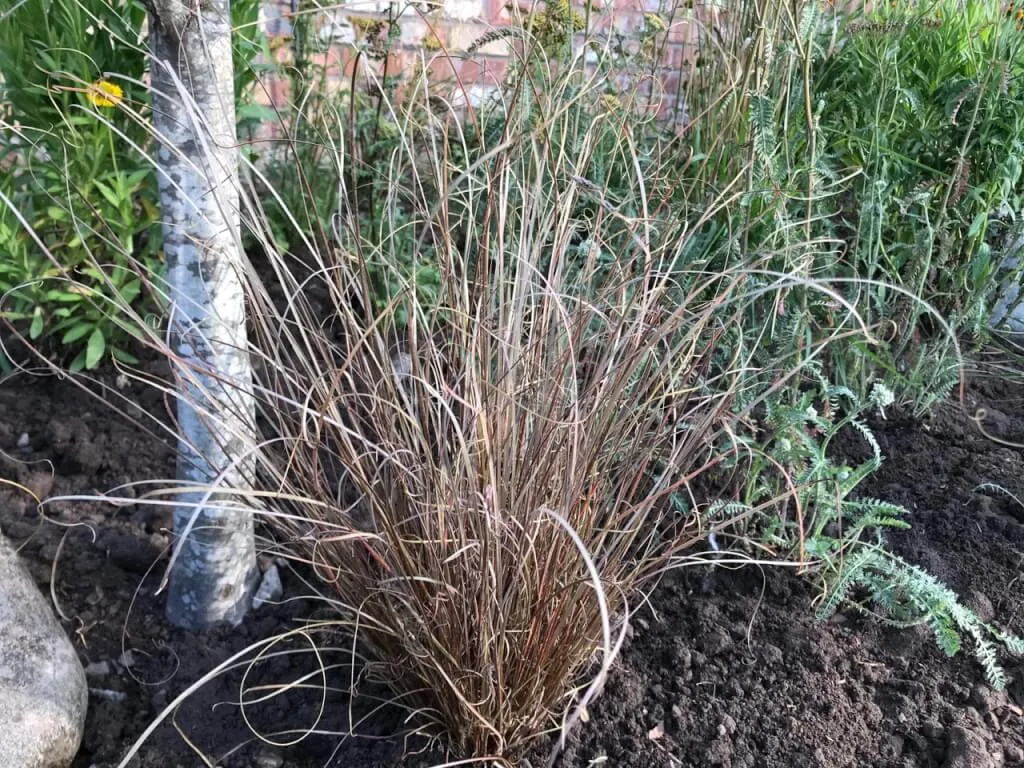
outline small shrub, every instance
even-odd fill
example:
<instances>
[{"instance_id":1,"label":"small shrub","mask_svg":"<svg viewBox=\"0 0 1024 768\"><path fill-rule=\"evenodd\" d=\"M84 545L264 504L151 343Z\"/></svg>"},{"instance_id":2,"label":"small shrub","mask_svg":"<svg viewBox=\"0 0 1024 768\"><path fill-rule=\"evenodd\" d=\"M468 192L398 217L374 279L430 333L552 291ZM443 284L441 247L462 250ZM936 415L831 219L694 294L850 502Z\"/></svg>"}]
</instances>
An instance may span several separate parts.
<instances>
[{"instance_id":1,"label":"small shrub","mask_svg":"<svg viewBox=\"0 0 1024 768\"><path fill-rule=\"evenodd\" d=\"M617 652L640 586L653 580L709 532L695 508L682 513L669 503L725 460L723 438L738 420L732 410L743 372L721 346L731 338L765 332L745 325L772 285L753 290L749 269L713 273L677 263L692 234L669 209L649 206L643 174L621 175L614 202L588 181L594 159L588 152L605 128L581 119L571 103L601 97L577 89L571 68L531 86L529 111L512 102L497 144L470 151L453 107L438 139L402 118L380 220L415 222L411 272L384 312L371 314L373 250L386 255L395 245L387 227L321 251L314 237L307 258L317 291L262 227L258 205L248 224L272 264L264 278L246 271L256 398L263 434L224 436L258 463L252 488L217 488L260 512L273 539L267 548L310 565L367 662L366 675L388 684L398 704L409 708L420 731L442 737L461 755L514 761L539 735L570 727L601 683ZM436 300L424 301L416 276L421 253L441 274ZM623 120L621 157L630 157L631 124ZM166 355L172 352L155 332L147 340ZM221 376L218 386L246 386ZM421 177L403 175L415 162Z\"/></svg>"},{"instance_id":2,"label":"small shrub","mask_svg":"<svg viewBox=\"0 0 1024 768\"><path fill-rule=\"evenodd\" d=\"M298 285L288 286L290 315L279 316L266 306L257 315L257 346L267 358L268 415L285 444L280 452L265 451L266 484L292 500L272 520L282 550L314 565L356 633L374 678L386 681L400 703L416 712L425 731L443 735L463 756L514 759L538 734L554 729L592 694L580 677L600 662L599 679L615 654L618 634L636 588L702 535L694 515L675 515L665 500L716 463L715 437L729 420L729 371L721 371L716 392L702 386L717 338L738 319L745 285L741 271L712 278L664 270L665 260L680 244L671 226L649 226L616 212L594 216L586 244L576 242L579 204L589 190L572 179L588 173L587 160L564 136L590 141L599 129L577 123L557 82L533 95L555 142L534 142L523 112L515 112L491 163L458 165L440 142L442 154L404 134L403 150L427 156L441 199L424 198L396 177L388 204L413 209L421 238L442 270L438 303L421 304L414 279L405 284L394 304L404 306L409 321L400 336L409 360L395 371L383 327L372 327L344 301L333 305L343 340L331 345L316 328ZM324 262L343 286L362 283L365 261ZM622 226L635 236L630 249L604 267L600 254ZM634 201L642 186L638 176L630 189Z\"/></svg>"}]
</instances>

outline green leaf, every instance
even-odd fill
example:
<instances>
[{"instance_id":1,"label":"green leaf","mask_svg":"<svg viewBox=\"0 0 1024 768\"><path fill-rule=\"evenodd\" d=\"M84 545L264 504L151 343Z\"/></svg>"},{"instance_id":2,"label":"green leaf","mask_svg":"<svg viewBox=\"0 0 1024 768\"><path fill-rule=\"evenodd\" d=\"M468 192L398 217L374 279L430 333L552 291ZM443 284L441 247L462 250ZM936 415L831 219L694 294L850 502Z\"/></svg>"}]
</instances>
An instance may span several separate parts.
<instances>
[{"instance_id":1,"label":"green leaf","mask_svg":"<svg viewBox=\"0 0 1024 768\"><path fill-rule=\"evenodd\" d=\"M236 117L238 121L257 121L262 122L276 119L278 116L277 112L270 107L254 103L250 103L238 106Z\"/></svg>"},{"instance_id":2,"label":"green leaf","mask_svg":"<svg viewBox=\"0 0 1024 768\"><path fill-rule=\"evenodd\" d=\"M984 242L980 244L977 252L970 263L971 278L976 289L981 289L989 279L992 271L991 254L991 246Z\"/></svg>"},{"instance_id":3,"label":"green leaf","mask_svg":"<svg viewBox=\"0 0 1024 768\"><path fill-rule=\"evenodd\" d=\"M117 348L112 348L111 353L114 358L121 362L132 365L137 365L139 362L138 358L123 349Z\"/></svg>"},{"instance_id":4,"label":"green leaf","mask_svg":"<svg viewBox=\"0 0 1024 768\"><path fill-rule=\"evenodd\" d=\"M126 303L131 304L137 299L141 292L142 288L140 280L136 279L130 281L120 288L120 293L122 298Z\"/></svg>"},{"instance_id":5,"label":"green leaf","mask_svg":"<svg viewBox=\"0 0 1024 768\"><path fill-rule=\"evenodd\" d=\"M75 325L65 333L61 340L61 344L71 344L83 338L96 328L93 324L83 322Z\"/></svg>"},{"instance_id":6,"label":"green leaf","mask_svg":"<svg viewBox=\"0 0 1024 768\"><path fill-rule=\"evenodd\" d=\"M124 182L128 188L133 190L152 173L150 168L142 168L126 175Z\"/></svg>"},{"instance_id":7,"label":"green leaf","mask_svg":"<svg viewBox=\"0 0 1024 768\"><path fill-rule=\"evenodd\" d=\"M102 332L99 328L95 328L89 338L85 352L85 367L90 370L96 367L102 358L106 349L106 341Z\"/></svg>"},{"instance_id":8,"label":"green leaf","mask_svg":"<svg viewBox=\"0 0 1024 768\"><path fill-rule=\"evenodd\" d=\"M89 277L97 283L101 284L104 283L107 277L101 270L91 267L83 267L80 271L85 276Z\"/></svg>"},{"instance_id":9,"label":"green leaf","mask_svg":"<svg viewBox=\"0 0 1024 768\"><path fill-rule=\"evenodd\" d=\"M31 340L37 340L42 334L44 327L44 321L41 307L36 307L31 325L30 324L29 336Z\"/></svg>"},{"instance_id":10,"label":"green leaf","mask_svg":"<svg viewBox=\"0 0 1024 768\"><path fill-rule=\"evenodd\" d=\"M69 303L82 303L85 299L84 294L67 291L55 290L46 292L46 297L49 301Z\"/></svg>"},{"instance_id":11,"label":"green leaf","mask_svg":"<svg viewBox=\"0 0 1024 768\"><path fill-rule=\"evenodd\" d=\"M972 222L968 232L967 236L968 240L977 238L982 232L988 219L989 215L987 211L982 211L977 214Z\"/></svg>"},{"instance_id":12,"label":"green leaf","mask_svg":"<svg viewBox=\"0 0 1024 768\"><path fill-rule=\"evenodd\" d=\"M94 183L96 187L107 201L114 207L120 207L123 198L117 195L115 191L111 187L97 179Z\"/></svg>"},{"instance_id":13,"label":"green leaf","mask_svg":"<svg viewBox=\"0 0 1024 768\"><path fill-rule=\"evenodd\" d=\"M86 350L82 350L71 363L69 367L70 372L75 373L81 372L85 368L86 356Z\"/></svg>"}]
</instances>

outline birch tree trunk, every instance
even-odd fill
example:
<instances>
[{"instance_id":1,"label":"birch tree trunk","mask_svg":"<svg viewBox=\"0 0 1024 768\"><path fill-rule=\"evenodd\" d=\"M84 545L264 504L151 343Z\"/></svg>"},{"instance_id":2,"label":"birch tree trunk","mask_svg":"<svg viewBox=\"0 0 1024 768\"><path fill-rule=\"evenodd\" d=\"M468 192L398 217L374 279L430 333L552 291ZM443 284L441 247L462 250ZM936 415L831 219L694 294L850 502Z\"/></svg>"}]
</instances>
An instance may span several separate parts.
<instances>
[{"instance_id":1,"label":"birch tree trunk","mask_svg":"<svg viewBox=\"0 0 1024 768\"><path fill-rule=\"evenodd\" d=\"M218 486L244 487L251 478L251 466L241 460L253 437L252 373L248 356L242 274L244 255L241 251L230 11L230 0L149 0L154 125L161 143L158 152L160 197L170 305L169 342L179 359L171 361L179 389L177 411L180 431L177 474L180 482L205 488L182 496L173 518L179 550L172 562L166 615L176 625L197 630L225 622L237 625L248 609L257 576L252 509L225 494L215 495L200 506L206 488L219 478Z\"/></svg>"}]
</instances>

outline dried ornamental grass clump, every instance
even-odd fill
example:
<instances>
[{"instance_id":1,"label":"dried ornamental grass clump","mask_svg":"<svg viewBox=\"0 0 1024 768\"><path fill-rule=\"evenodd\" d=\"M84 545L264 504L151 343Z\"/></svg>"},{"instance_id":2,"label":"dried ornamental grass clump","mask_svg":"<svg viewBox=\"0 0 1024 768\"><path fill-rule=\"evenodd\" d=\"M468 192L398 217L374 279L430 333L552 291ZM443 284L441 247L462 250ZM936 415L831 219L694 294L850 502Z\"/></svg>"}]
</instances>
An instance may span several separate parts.
<instances>
[{"instance_id":1,"label":"dried ornamental grass clump","mask_svg":"<svg viewBox=\"0 0 1024 768\"><path fill-rule=\"evenodd\" d=\"M273 518L282 550L311 564L350 620L377 676L464 756L512 757L562 718L582 674L593 660L610 662L615 642L611 618L621 619L636 588L706 534L698 516L673 513L669 497L686 494L691 483L718 463L714 439L730 416L728 390L709 395L702 384L714 347L737 309L723 308L743 288L741 275L722 276L714 303L700 296L702 285L667 302L673 283L655 270L611 280L587 297L572 294L558 261L571 249L564 209L576 194L572 187L519 189L516 215L509 199L494 199L495 191L516 180L495 176L486 203L506 225L491 241L479 243L475 271L462 264L443 275L449 302L441 314L414 308L399 371L382 336L340 301L336 306L345 341L335 346L317 333L298 286L288 299L294 318L259 312L259 345L272 352L263 367L273 378L260 384L274 395L264 411L283 447L266 453L269 486L278 488L289 514ZM444 202L441 222L468 224Z\"/></svg>"},{"instance_id":2,"label":"dried ornamental grass clump","mask_svg":"<svg viewBox=\"0 0 1024 768\"><path fill-rule=\"evenodd\" d=\"M394 164L393 203L413 212L418 241L414 258L429 256L441 274L437 304L425 305L411 281L396 299L409 323L399 332L388 325L398 313L370 319L363 312L364 266L403 240L366 242L340 226L335 254L313 252L309 268L328 296L329 332L307 286L272 255L284 295L273 301L258 281L251 282L252 332L259 361L256 390L269 442L260 449L260 487L272 495L264 504L281 553L311 565L361 648L373 678L386 683L425 733L441 736L462 756L514 760L538 735L567 727L580 714L613 660L637 591L709 534L690 488L724 460L720 439L730 427L742 363L729 357L728 341L770 286L750 292L748 271L673 267L691 232L677 221L624 216L586 179L586 147L600 127L577 123L569 102L549 95L533 114L511 110L505 137L473 154L455 156L446 148L463 140L456 125L449 144L434 144L408 131ZM644 176L623 183L643 208ZM432 177L410 185L397 170L413 168ZM563 142L533 140L538 127ZM584 221L577 212L596 202L596 215ZM583 151L568 142L572 127Z\"/></svg>"}]
</instances>

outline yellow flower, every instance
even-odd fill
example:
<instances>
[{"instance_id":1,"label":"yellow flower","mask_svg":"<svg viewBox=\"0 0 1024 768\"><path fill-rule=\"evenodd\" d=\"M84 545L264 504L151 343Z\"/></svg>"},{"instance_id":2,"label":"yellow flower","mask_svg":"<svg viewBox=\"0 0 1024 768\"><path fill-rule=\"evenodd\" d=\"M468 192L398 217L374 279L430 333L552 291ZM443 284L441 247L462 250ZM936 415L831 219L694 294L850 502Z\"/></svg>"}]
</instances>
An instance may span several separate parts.
<instances>
[{"instance_id":1,"label":"yellow flower","mask_svg":"<svg viewBox=\"0 0 1024 768\"><path fill-rule=\"evenodd\" d=\"M667 27L664 21L657 14L651 13L645 13L644 18L646 27L654 32L662 32L666 31Z\"/></svg>"},{"instance_id":2,"label":"yellow flower","mask_svg":"<svg viewBox=\"0 0 1024 768\"><path fill-rule=\"evenodd\" d=\"M101 79L91 84L86 91L86 95L88 99L94 106L101 107L114 107L123 99L123 92L121 87L116 84L106 80Z\"/></svg>"}]
</instances>

